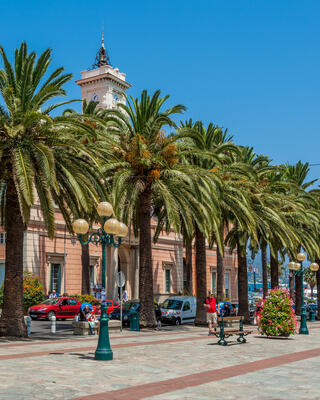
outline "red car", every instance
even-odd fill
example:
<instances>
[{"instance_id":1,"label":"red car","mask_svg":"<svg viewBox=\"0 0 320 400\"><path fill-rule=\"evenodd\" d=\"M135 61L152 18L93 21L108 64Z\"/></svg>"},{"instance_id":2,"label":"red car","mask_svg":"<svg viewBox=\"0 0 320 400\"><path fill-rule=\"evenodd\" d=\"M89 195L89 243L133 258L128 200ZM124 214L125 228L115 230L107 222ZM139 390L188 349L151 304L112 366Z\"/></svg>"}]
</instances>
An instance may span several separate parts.
<instances>
[{"instance_id":1,"label":"red car","mask_svg":"<svg viewBox=\"0 0 320 400\"><path fill-rule=\"evenodd\" d=\"M114 300L108 300L107 298L106 302L107 308L107 313L108 315L119 308L120 308L120 303ZM93 306L93 313L96 313L96 306ZM101 312L99 310L99 316Z\"/></svg>"},{"instance_id":2,"label":"red car","mask_svg":"<svg viewBox=\"0 0 320 400\"><path fill-rule=\"evenodd\" d=\"M80 311L80 303L77 299L73 298L65 297L59 297L45 300L41 304L30 307L28 311L30 316L33 320L42 318L49 319L55 315L57 319L59 318L63 319L68 318L74 318Z\"/></svg>"},{"instance_id":3,"label":"red car","mask_svg":"<svg viewBox=\"0 0 320 400\"><path fill-rule=\"evenodd\" d=\"M120 307L120 303L114 300L106 300L106 304L108 308L107 309L107 313L108 315L112 312Z\"/></svg>"}]
</instances>

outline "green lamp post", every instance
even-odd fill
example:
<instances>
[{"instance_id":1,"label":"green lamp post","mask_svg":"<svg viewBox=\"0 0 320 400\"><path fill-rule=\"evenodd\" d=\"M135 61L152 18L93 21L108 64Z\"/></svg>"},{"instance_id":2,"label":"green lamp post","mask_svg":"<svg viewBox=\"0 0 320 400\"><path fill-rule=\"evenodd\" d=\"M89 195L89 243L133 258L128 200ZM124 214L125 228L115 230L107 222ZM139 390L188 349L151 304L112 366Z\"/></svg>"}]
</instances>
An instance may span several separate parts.
<instances>
[{"instance_id":1,"label":"green lamp post","mask_svg":"<svg viewBox=\"0 0 320 400\"><path fill-rule=\"evenodd\" d=\"M309 334L309 332L307 326L307 322L305 306L304 301L304 296L303 277L305 272L308 268L303 268L303 262L305 258L306 257L304 253L298 253L296 259L297 257L298 262L294 262L294 261L289 262L289 269L298 276L301 276L302 283L301 286L301 314L300 325L299 334ZM319 265L316 263L311 263L310 265L310 269L313 271L317 271L319 269Z\"/></svg>"},{"instance_id":2,"label":"green lamp post","mask_svg":"<svg viewBox=\"0 0 320 400\"><path fill-rule=\"evenodd\" d=\"M113 218L111 218L113 214L113 209L111 204L107 202L101 202L97 207L97 212L103 221L101 228L97 231L90 234L88 240L84 242L83 237L89 230L89 225L87 221L83 219L76 220L73 224L73 230L78 235L78 239L82 245L92 243L96 245L101 244L102 250L102 292L105 292L106 286L106 246L120 248L122 236L123 237L127 236L128 230L127 226ZM100 329L99 334L98 345L95 354L95 360L113 360L113 353L110 345L108 325L107 306L104 299L102 299L101 308Z\"/></svg>"}]
</instances>

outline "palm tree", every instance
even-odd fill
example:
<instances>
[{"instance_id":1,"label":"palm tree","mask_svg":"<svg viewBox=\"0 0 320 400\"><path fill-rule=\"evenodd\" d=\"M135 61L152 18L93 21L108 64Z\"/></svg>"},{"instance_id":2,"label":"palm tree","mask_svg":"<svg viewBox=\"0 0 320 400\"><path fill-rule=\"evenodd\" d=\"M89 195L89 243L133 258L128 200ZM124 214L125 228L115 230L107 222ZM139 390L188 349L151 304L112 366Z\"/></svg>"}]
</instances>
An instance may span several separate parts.
<instances>
[{"instance_id":1,"label":"palm tree","mask_svg":"<svg viewBox=\"0 0 320 400\"><path fill-rule=\"evenodd\" d=\"M104 124L103 119L103 109L98 107L99 102L90 100L88 103L85 98L82 103L82 115L79 115L74 109L68 109L64 111L63 115L67 115L71 117L76 121L80 121L89 126L95 130L95 136L92 136L91 132L84 132L79 139L85 145L93 150L100 147L101 136L103 137L99 132ZM90 294L90 257L89 244L85 244L81 243L81 264L82 268L81 291L82 294ZM96 208L93 203L89 211L83 209L75 208L73 204L69 204L74 218L85 218L91 228L93 223L100 219L96 212ZM104 197L104 193L101 197L101 201ZM105 143L103 143L103 147L105 147ZM108 156L112 156L109 152ZM85 236L83 240L86 240Z\"/></svg>"},{"instance_id":2,"label":"palm tree","mask_svg":"<svg viewBox=\"0 0 320 400\"><path fill-rule=\"evenodd\" d=\"M38 197L44 221L50 238L54 236L54 202L58 206L71 227L70 214L67 204L73 203L87 209L92 201L98 201L98 193L96 188L99 183L100 176L94 167L99 166L98 161L86 147L77 139L77 135L86 132L94 132L90 127L80 123L76 123L68 117L52 117L48 114L59 106L69 102L64 102L47 105L48 101L58 96L65 96L64 84L72 78L70 74L62 74L64 68L58 68L45 79L45 75L51 61L51 50L45 50L37 60L34 52L28 53L27 45L23 43L15 52L15 61L13 67L9 62L2 46L0 50L4 66L0 73L0 91L4 104L0 109L0 181L5 187L1 209L1 215L7 234L3 309L0 324L0 335L26 337L26 329L23 318L23 236L30 217L30 209Z\"/></svg>"},{"instance_id":3,"label":"palm tree","mask_svg":"<svg viewBox=\"0 0 320 400\"><path fill-rule=\"evenodd\" d=\"M317 306L318 304L317 311L317 319L320 319L320 267L316 273L316 279L317 285L316 283L317 289ZM320 266L320 259L316 259L316 263Z\"/></svg>"},{"instance_id":4,"label":"palm tree","mask_svg":"<svg viewBox=\"0 0 320 400\"><path fill-rule=\"evenodd\" d=\"M185 106L177 105L170 108L162 109L169 96L161 97L158 90L150 97L145 89L139 99L130 98L127 105L119 105L121 110L107 110L104 117L109 123L113 123L112 133L118 137L114 150L117 159L106 164L104 170L106 177L112 177L109 182L113 187L112 194L117 216L127 223L132 220L135 234L139 236L139 275L140 321L143 326L153 327L156 325L153 301L153 281L151 219L155 205L159 208L160 212L165 212L172 228L178 233L181 228L181 215L184 219L185 225L190 232L192 228L188 221L202 219L206 217L210 220L209 214L203 206L197 202L197 197L203 197L202 189L203 175L199 168L185 164L180 163L179 151L174 137L166 137L162 129L166 126L175 127L172 116L185 110ZM106 128L106 135L110 134ZM211 201L207 195L209 205ZM186 210L182 214L179 210Z\"/></svg>"},{"instance_id":5,"label":"palm tree","mask_svg":"<svg viewBox=\"0 0 320 400\"><path fill-rule=\"evenodd\" d=\"M252 217L248 219L247 224L239 224L239 221L234 221L231 229L226 239L232 248L237 248L238 254L238 280L239 312L248 320L249 314L248 315L247 266L246 252L248 243L255 254L260 244L269 243L272 255L276 254L275 249L275 243L280 244L288 243L289 238L293 242L293 233L288 229L288 225L285 220L281 212L280 206L287 206L286 197L274 192L279 185L277 179L273 178L271 173L274 167L269 166L269 162L268 158L262 155L256 155L250 147L240 147L241 151L238 157L238 161L246 165L251 173L246 180L244 176L240 181L247 200L248 208L248 212ZM238 217L238 214L234 214L234 218Z\"/></svg>"},{"instance_id":6,"label":"palm tree","mask_svg":"<svg viewBox=\"0 0 320 400\"><path fill-rule=\"evenodd\" d=\"M189 163L208 171L211 175L213 181L212 192L212 197L218 200L215 208L219 210L218 214L222 214L221 202L217 194L223 193L219 189L222 185L222 180L218 172L218 165L225 163L229 153L231 154L236 151L236 147L232 142L232 137L228 136L228 132L210 122L206 128L201 121L193 122L191 119L184 122L180 122L179 133L178 137L182 139L181 148L184 149L184 156ZM206 245L204 231L200 226L196 226L195 230L197 289L197 315L196 322L200 324L205 322L205 310L203 306L203 300L206 296L207 292L206 271ZM220 219L213 224L213 229L207 237L212 245L216 241L217 249L217 291L216 296L218 300L223 301L225 296L224 283L224 269L223 258L224 250L223 241L225 221Z\"/></svg>"},{"instance_id":7,"label":"palm tree","mask_svg":"<svg viewBox=\"0 0 320 400\"><path fill-rule=\"evenodd\" d=\"M263 296L264 300L267 296L268 292L268 279L267 260L267 244L265 240L262 240L260 245L261 251L261 260L262 268L263 288Z\"/></svg>"},{"instance_id":8,"label":"palm tree","mask_svg":"<svg viewBox=\"0 0 320 400\"><path fill-rule=\"evenodd\" d=\"M305 270L304 278L307 283L310 287L311 291L311 297L313 300L313 292L315 285L316 287L317 281L315 272L310 270L310 268L308 268L306 272Z\"/></svg>"},{"instance_id":9,"label":"palm tree","mask_svg":"<svg viewBox=\"0 0 320 400\"><path fill-rule=\"evenodd\" d=\"M300 250L302 246L308 254L310 258L318 258L319 252L319 213L318 209L319 203L318 194L317 190L306 191L318 180L306 181L310 169L308 163L303 163L300 161L294 165L286 164L280 166L283 180L291 185L289 193L295 197L295 206L300 208L299 214L295 213L290 218L290 224L297 233L298 239L296 246L291 252L291 259L295 259L296 255ZM298 315L300 313L301 303L301 289L303 282L301 276L295 275L295 310ZM292 280L292 276L289 282L291 288L293 285Z\"/></svg>"}]
</instances>

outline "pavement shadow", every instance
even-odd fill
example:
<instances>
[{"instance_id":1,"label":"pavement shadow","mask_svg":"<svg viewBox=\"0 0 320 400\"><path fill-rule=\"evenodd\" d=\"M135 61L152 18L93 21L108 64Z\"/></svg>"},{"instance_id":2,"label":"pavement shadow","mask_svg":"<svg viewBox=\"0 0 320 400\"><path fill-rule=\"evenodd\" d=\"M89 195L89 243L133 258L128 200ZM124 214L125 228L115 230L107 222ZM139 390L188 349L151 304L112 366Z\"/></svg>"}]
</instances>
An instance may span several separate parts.
<instances>
[{"instance_id":1,"label":"pavement shadow","mask_svg":"<svg viewBox=\"0 0 320 400\"><path fill-rule=\"evenodd\" d=\"M235 346L239 345L244 344L246 343L231 342L228 342L227 346L224 346L220 345L216 342L214 343L208 343L208 345L215 345L223 347L227 347L237 345Z\"/></svg>"},{"instance_id":2,"label":"pavement shadow","mask_svg":"<svg viewBox=\"0 0 320 400\"><path fill-rule=\"evenodd\" d=\"M255 338L264 339L266 339L271 340L269 339L280 340L294 340L294 337L275 336L271 336L267 337L269 336L257 335L252 336Z\"/></svg>"},{"instance_id":3,"label":"pavement shadow","mask_svg":"<svg viewBox=\"0 0 320 400\"><path fill-rule=\"evenodd\" d=\"M81 359L91 360L95 360L94 355L94 353L89 353L85 354L79 353L68 353L71 355L79 356L77 357Z\"/></svg>"}]
</instances>

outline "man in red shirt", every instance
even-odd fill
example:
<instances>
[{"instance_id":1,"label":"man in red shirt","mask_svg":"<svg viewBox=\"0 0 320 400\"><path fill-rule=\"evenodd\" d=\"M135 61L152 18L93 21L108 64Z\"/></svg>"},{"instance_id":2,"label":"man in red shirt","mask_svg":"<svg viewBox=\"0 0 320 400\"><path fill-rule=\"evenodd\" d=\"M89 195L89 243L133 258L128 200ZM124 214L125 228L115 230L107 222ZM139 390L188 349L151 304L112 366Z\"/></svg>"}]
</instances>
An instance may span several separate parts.
<instances>
[{"instance_id":1,"label":"man in red shirt","mask_svg":"<svg viewBox=\"0 0 320 400\"><path fill-rule=\"evenodd\" d=\"M208 296L204 301L204 305L207 309L207 320L209 328L209 332L208 335L212 335L212 324L214 327L215 332L217 329L217 317L216 300L211 292L209 290L208 295Z\"/></svg>"}]
</instances>

